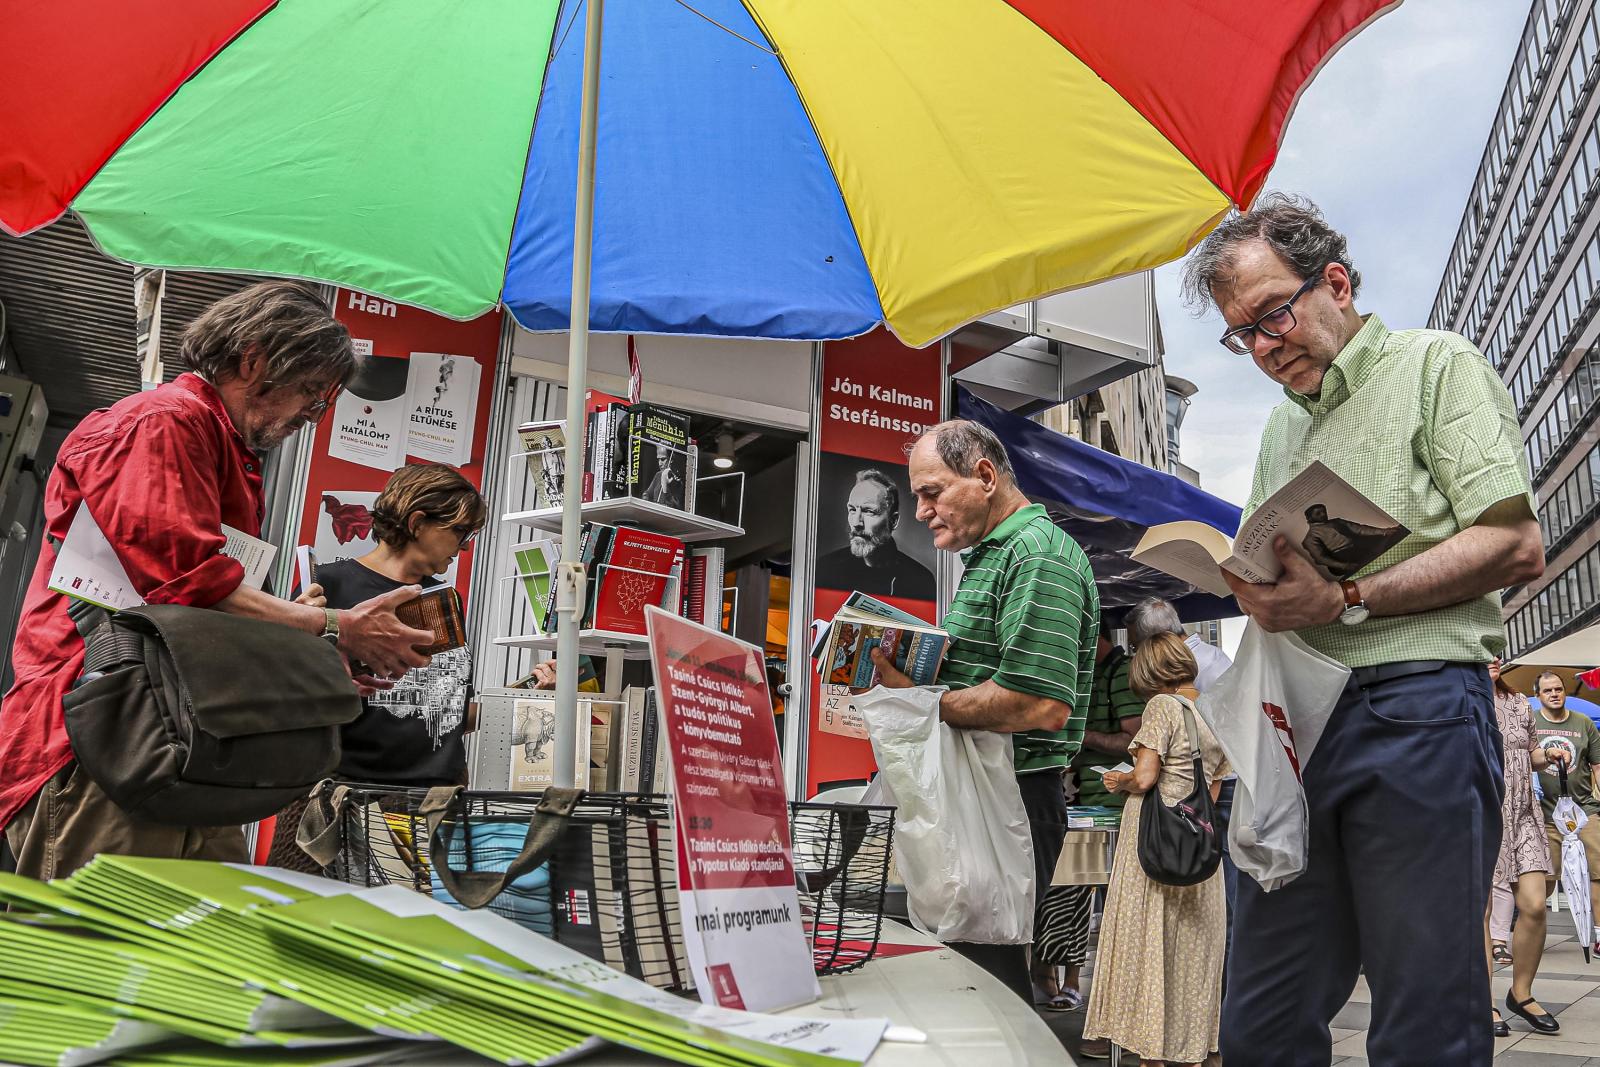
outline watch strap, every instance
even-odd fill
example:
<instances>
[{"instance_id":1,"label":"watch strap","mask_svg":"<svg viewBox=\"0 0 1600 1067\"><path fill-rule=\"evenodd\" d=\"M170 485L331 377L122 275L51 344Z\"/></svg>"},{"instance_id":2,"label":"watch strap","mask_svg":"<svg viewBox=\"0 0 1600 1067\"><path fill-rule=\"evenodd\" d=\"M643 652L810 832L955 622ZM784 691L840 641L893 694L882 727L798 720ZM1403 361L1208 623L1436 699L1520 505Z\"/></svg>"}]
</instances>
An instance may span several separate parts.
<instances>
[{"instance_id":1,"label":"watch strap","mask_svg":"<svg viewBox=\"0 0 1600 1067\"><path fill-rule=\"evenodd\" d=\"M1345 580L1339 583L1343 597L1345 608L1351 608L1361 606L1364 600L1355 581Z\"/></svg>"}]
</instances>

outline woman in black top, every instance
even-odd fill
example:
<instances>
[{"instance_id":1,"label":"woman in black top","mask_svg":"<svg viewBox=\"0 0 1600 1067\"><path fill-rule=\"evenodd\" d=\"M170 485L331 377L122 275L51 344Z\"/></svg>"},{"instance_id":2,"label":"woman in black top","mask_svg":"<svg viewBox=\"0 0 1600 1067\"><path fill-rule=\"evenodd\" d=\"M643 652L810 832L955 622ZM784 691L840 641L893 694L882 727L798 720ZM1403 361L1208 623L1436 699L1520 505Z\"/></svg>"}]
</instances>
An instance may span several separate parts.
<instances>
[{"instance_id":1,"label":"woman in black top","mask_svg":"<svg viewBox=\"0 0 1600 1067\"><path fill-rule=\"evenodd\" d=\"M328 608L346 608L385 592L411 585L430 588L487 521L487 504L467 479L449 466L418 463L398 470L371 507L376 548L364 556L319 566L311 593L324 595ZM467 775L463 735L470 689L471 661L467 648L436 654L428 666L409 671L393 687L364 698L362 715L342 729L342 758L336 775L347 780L407 786L463 784Z\"/></svg>"}]
</instances>

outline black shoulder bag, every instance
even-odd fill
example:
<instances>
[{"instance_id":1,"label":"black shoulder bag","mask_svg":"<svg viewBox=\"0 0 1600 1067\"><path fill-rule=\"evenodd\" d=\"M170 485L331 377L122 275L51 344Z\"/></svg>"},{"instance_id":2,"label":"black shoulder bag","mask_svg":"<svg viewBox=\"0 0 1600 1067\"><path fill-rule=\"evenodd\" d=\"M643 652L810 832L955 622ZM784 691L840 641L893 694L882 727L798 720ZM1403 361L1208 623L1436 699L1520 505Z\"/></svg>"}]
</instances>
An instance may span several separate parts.
<instances>
[{"instance_id":1,"label":"black shoulder bag","mask_svg":"<svg viewBox=\"0 0 1600 1067\"><path fill-rule=\"evenodd\" d=\"M1173 886L1192 886L1205 881L1217 870L1222 854L1220 824L1204 771L1201 746L1193 710L1189 701L1180 697L1188 736L1193 753L1194 790L1169 808L1161 798L1157 787L1144 796L1139 819L1138 857L1145 874L1155 882Z\"/></svg>"},{"instance_id":2,"label":"black shoulder bag","mask_svg":"<svg viewBox=\"0 0 1600 1067\"><path fill-rule=\"evenodd\" d=\"M63 700L67 733L79 768L125 812L154 822L190 826L242 824L271 816L333 772L340 760L340 727L361 714L361 700L339 655L325 640L289 627L209 609L172 605L146 605L113 613L75 601L68 610L85 642L86 658L82 676Z\"/></svg>"}]
</instances>

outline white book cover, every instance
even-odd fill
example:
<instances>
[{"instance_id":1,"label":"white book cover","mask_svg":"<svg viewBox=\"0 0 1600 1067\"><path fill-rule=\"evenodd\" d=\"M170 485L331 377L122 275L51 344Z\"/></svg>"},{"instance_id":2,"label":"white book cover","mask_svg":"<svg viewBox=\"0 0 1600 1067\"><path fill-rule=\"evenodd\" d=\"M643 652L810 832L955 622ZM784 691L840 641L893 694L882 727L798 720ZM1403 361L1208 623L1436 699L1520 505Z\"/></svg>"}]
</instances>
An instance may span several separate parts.
<instances>
[{"instance_id":1,"label":"white book cover","mask_svg":"<svg viewBox=\"0 0 1600 1067\"><path fill-rule=\"evenodd\" d=\"M472 461L471 449L479 392L480 365L470 357L439 353L412 352L410 356L406 394L407 426L406 454L424 460L458 466Z\"/></svg>"}]
</instances>

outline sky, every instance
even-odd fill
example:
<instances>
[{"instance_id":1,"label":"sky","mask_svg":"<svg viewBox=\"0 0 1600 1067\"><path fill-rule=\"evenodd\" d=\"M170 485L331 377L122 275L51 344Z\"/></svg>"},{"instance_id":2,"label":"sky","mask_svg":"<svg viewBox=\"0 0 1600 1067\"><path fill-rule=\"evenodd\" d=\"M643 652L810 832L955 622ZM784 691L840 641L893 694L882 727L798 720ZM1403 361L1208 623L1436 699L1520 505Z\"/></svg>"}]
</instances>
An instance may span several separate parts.
<instances>
[{"instance_id":1,"label":"sky","mask_svg":"<svg viewBox=\"0 0 1600 1067\"><path fill-rule=\"evenodd\" d=\"M1357 310L1378 313L1392 329L1425 326L1529 8L1526 0L1410 0L1375 22L1331 58L1298 102L1267 187L1307 195L1320 205L1330 223L1346 234L1353 263L1363 275ZM1214 310L1197 319L1183 304L1179 292L1180 263L1156 271L1156 294L1166 349L1166 371L1192 380L1199 387L1181 431L1181 459L1200 473L1202 488L1242 506L1248 493L1260 431L1282 392L1245 357L1231 354L1216 341L1225 328ZM1224 624L1224 648L1236 647L1243 620Z\"/></svg>"},{"instance_id":2,"label":"sky","mask_svg":"<svg viewBox=\"0 0 1600 1067\"><path fill-rule=\"evenodd\" d=\"M1379 19L1332 57L1302 96L1290 122L1267 188L1305 194L1320 205L1330 223L1348 236L1351 256L1363 279L1357 310L1378 313L1392 329L1425 326L1529 7L1525 0L1411 0ZM1216 342L1225 327L1213 310L1197 320L1183 304L1179 292L1180 263L1155 272L1167 372L1190 379L1199 387L1181 431L1182 460L1200 472L1202 488L1242 506L1248 493L1258 439L1270 409L1283 398L1281 390L1256 369L1248 357L1232 355Z\"/></svg>"}]
</instances>

